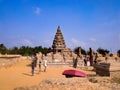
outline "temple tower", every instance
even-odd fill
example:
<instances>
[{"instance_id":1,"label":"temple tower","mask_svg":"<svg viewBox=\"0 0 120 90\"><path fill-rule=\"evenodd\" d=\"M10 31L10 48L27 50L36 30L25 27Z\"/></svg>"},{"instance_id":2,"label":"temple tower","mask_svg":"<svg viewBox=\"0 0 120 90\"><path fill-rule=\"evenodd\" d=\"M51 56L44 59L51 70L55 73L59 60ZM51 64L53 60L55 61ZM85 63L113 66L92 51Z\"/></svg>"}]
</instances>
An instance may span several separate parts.
<instances>
[{"instance_id":1,"label":"temple tower","mask_svg":"<svg viewBox=\"0 0 120 90\"><path fill-rule=\"evenodd\" d=\"M61 31L60 26L58 26L57 31L54 38L52 47L53 49L53 51L54 53L59 52L63 52L66 47L65 41Z\"/></svg>"}]
</instances>

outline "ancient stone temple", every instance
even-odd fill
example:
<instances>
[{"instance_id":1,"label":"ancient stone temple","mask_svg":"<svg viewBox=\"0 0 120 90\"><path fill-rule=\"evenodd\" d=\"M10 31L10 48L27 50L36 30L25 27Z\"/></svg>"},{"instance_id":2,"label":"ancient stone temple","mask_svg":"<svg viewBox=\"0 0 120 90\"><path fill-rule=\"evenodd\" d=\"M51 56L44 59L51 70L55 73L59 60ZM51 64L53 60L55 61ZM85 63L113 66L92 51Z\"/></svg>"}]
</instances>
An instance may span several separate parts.
<instances>
[{"instance_id":1,"label":"ancient stone temple","mask_svg":"<svg viewBox=\"0 0 120 90\"><path fill-rule=\"evenodd\" d=\"M55 62L68 62L70 60L71 62L72 56L71 58L72 53L71 49L67 48L65 42L63 35L61 31L60 26L58 26L57 31L54 38L52 47L53 49L53 59L52 57L54 63Z\"/></svg>"},{"instance_id":2,"label":"ancient stone temple","mask_svg":"<svg viewBox=\"0 0 120 90\"><path fill-rule=\"evenodd\" d=\"M71 49L66 47L65 41L63 35L61 31L60 26L58 26L57 31L54 38L52 46L52 52L46 54L48 55L44 56L43 55L43 59L49 60L47 61L50 63L69 63L73 62L73 58L76 58L76 54L72 52L72 50Z\"/></svg>"},{"instance_id":3,"label":"ancient stone temple","mask_svg":"<svg viewBox=\"0 0 120 90\"><path fill-rule=\"evenodd\" d=\"M64 39L64 38L61 31L60 26L58 26L56 34L54 38L52 47L53 49L53 53L62 52L63 52L66 47L66 45Z\"/></svg>"}]
</instances>

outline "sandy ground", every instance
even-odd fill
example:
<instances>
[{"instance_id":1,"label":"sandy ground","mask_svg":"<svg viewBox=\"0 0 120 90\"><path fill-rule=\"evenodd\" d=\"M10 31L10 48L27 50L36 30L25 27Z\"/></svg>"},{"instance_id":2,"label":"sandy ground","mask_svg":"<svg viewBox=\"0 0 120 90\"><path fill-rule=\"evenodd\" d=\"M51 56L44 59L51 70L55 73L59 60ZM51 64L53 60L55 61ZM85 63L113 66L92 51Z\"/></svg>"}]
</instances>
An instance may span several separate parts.
<instances>
[{"instance_id":1,"label":"sandy ground","mask_svg":"<svg viewBox=\"0 0 120 90\"><path fill-rule=\"evenodd\" d=\"M72 67L56 68L50 68L48 65L47 70L47 72L43 72L43 68L44 68L42 65L42 70L39 74L38 71L37 67L35 70L35 74L33 77L31 74L31 67L28 65L32 62L28 60L20 60L19 62L15 64L8 68L1 68L0 71L0 90L13 90L15 87L28 86L38 85L42 80L50 78L65 78L64 74L63 76L62 73L63 71L67 69L73 69ZM88 71L83 71L86 72L88 74L94 74L94 72ZM79 70L80 70L80 68L76 68Z\"/></svg>"}]
</instances>

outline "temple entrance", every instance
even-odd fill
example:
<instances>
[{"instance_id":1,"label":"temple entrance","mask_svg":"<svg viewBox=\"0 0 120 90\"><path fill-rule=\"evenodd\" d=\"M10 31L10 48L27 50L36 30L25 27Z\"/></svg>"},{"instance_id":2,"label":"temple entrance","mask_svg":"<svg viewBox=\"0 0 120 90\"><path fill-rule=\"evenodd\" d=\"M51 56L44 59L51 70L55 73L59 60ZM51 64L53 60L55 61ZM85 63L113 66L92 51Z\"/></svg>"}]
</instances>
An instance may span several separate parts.
<instances>
[{"instance_id":1,"label":"temple entrance","mask_svg":"<svg viewBox=\"0 0 120 90\"><path fill-rule=\"evenodd\" d=\"M58 50L58 52L61 52L61 50Z\"/></svg>"}]
</instances>

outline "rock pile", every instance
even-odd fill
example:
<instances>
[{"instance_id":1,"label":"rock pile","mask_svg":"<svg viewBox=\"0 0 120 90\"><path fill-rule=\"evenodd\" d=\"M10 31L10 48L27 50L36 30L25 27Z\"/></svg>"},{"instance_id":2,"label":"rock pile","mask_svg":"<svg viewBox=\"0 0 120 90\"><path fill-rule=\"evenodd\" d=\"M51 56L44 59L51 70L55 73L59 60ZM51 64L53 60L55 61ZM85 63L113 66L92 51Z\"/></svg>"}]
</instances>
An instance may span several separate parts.
<instances>
[{"instance_id":1,"label":"rock pile","mask_svg":"<svg viewBox=\"0 0 120 90\"><path fill-rule=\"evenodd\" d=\"M111 77L98 77L100 76L96 77L93 77L89 78L89 81L95 83L99 83L101 87L102 86L110 88L108 89L111 90L120 90L120 79L118 74L117 76ZM118 82L119 80L119 84Z\"/></svg>"},{"instance_id":2,"label":"rock pile","mask_svg":"<svg viewBox=\"0 0 120 90\"><path fill-rule=\"evenodd\" d=\"M76 77L74 78L61 78L63 79L59 78L54 78L45 80L41 82L38 86L26 87L20 87L13 89L16 90L110 90L110 88L102 86L100 84L88 82L90 81L86 78L80 78Z\"/></svg>"}]
</instances>

